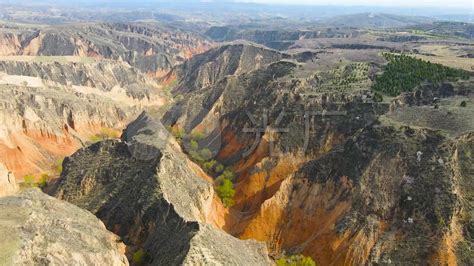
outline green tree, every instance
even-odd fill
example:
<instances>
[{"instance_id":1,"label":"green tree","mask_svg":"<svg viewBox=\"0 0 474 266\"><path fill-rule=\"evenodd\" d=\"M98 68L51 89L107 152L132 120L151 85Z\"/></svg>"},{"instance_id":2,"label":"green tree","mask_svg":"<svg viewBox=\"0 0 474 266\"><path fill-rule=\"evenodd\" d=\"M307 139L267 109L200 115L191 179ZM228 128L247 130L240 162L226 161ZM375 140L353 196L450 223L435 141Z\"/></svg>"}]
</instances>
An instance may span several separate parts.
<instances>
[{"instance_id":1,"label":"green tree","mask_svg":"<svg viewBox=\"0 0 474 266\"><path fill-rule=\"evenodd\" d=\"M192 150L192 151L189 152L189 155L191 159L192 160L197 163L201 165L205 162L205 161L197 151Z\"/></svg>"},{"instance_id":2,"label":"green tree","mask_svg":"<svg viewBox=\"0 0 474 266\"><path fill-rule=\"evenodd\" d=\"M231 169L227 168L228 169L225 169L223 173L219 176L223 178L221 179L227 179L233 181L234 177L235 179L235 174Z\"/></svg>"},{"instance_id":3,"label":"green tree","mask_svg":"<svg viewBox=\"0 0 474 266\"><path fill-rule=\"evenodd\" d=\"M193 140L191 140L189 144L190 144L190 149L193 151L197 151L199 149L199 145L198 145L197 141Z\"/></svg>"},{"instance_id":4,"label":"green tree","mask_svg":"<svg viewBox=\"0 0 474 266\"><path fill-rule=\"evenodd\" d=\"M191 138L196 140L200 140L204 138L204 133L197 131L195 131L191 133Z\"/></svg>"},{"instance_id":5,"label":"green tree","mask_svg":"<svg viewBox=\"0 0 474 266\"><path fill-rule=\"evenodd\" d=\"M217 161L216 160L213 160L209 161L203 164L203 167L206 172L211 172L214 167L217 163Z\"/></svg>"},{"instance_id":6,"label":"green tree","mask_svg":"<svg viewBox=\"0 0 474 266\"><path fill-rule=\"evenodd\" d=\"M215 171L216 173L220 173L224 170L224 166L221 164L217 164L215 167Z\"/></svg>"},{"instance_id":7,"label":"green tree","mask_svg":"<svg viewBox=\"0 0 474 266\"><path fill-rule=\"evenodd\" d=\"M382 94L381 94L377 92L375 92L373 96L373 101L376 102L383 102L383 98Z\"/></svg>"},{"instance_id":8,"label":"green tree","mask_svg":"<svg viewBox=\"0 0 474 266\"><path fill-rule=\"evenodd\" d=\"M231 207L234 203L233 197L235 196L235 191L233 185L233 184L230 180L226 179L224 179L221 185L219 185L216 189L216 191L218 195L221 199L225 207Z\"/></svg>"},{"instance_id":9,"label":"green tree","mask_svg":"<svg viewBox=\"0 0 474 266\"><path fill-rule=\"evenodd\" d=\"M199 152L202 158L207 159L207 160L212 158L213 157L213 153L207 148L200 150L200 152Z\"/></svg>"},{"instance_id":10,"label":"green tree","mask_svg":"<svg viewBox=\"0 0 474 266\"><path fill-rule=\"evenodd\" d=\"M472 74L464 70L447 67L440 64L435 64L406 55L398 55L387 53L383 54L388 63L384 66L382 74L377 76L373 85L372 89L376 91L383 92L391 96L396 96L403 92L409 92L411 91L424 82L437 83L444 81L455 81L459 79L468 79Z\"/></svg>"}]
</instances>

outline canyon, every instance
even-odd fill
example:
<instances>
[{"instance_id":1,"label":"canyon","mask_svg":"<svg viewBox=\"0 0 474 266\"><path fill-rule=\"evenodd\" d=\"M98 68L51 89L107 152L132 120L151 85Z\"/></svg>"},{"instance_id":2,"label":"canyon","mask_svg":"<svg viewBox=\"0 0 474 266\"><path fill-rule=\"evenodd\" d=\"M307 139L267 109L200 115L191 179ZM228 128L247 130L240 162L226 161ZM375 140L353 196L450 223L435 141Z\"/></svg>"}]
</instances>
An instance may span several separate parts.
<instances>
[{"instance_id":1,"label":"canyon","mask_svg":"<svg viewBox=\"0 0 474 266\"><path fill-rule=\"evenodd\" d=\"M343 92L315 91L310 77L292 78L295 68L301 75L307 67L286 61L292 56L273 52L267 64L255 70L247 67L233 68L230 76L219 67L212 66L221 60L210 51L193 59L202 63L186 73L199 73L181 76L173 93L187 95L164 115L165 124L183 129L191 135L197 131L204 134L200 141L210 147L217 137L221 146L215 158L236 173L234 206L230 207L223 229L242 239L255 239L266 242L271 252L280 255L283 251L310 256L323 265L354 265L384 263L400 263L421 264L428 260L435 264L451 264L458 254L453 243L469 242L469 233L464 237L460 231L469 232L471 206L462 204L470 201L472 168L470 151L473 147L471 117L459 122L460 130L452 133L453 128L437 126L438 120L420 129L421 123L399 119L398 114L423 106L432 118L437 111L429 107L433 98L445 97L446 110L455 103L445 95L463 98L471 93L472 84L432 86L425 87L420 94L407 94L390 102L376 102L372 91L361 88ZM228 50L242 48L240 44L221 51L226 66L232 66L234 62L244 63L264 54L258 46L248 45L243 48L244 53L225 56ZM261 129L257 134L242 134L247 127ZM261 119L256 122L246 117L249 113ZM259 143L248 153L245 149ZM438 130L451 134L447 137ZM196 88L189 92L182 89Z\"/></svg>"},{"instance_id":2,"label":"canyon","mask_svg":"<svg viewBox=\"0 0 474 266\"><path fill-rule=\"evenodd\" d=\"M240 20L199 19L195 15L160 17L161 21L147 21L148 14L132 13L140 18L129 22L89 21L82 15L59 15L70 23L43 24L0 22L0 232L6 237L0 241L0 264L60 264L72 262L82 265L287 265L302 257L309 265L472 265L474 256L473 223L474 79L471 39L466 38L471 25L437 23L426 18L360 13L311 23L283 18ZM387 23L393 27L390 31L378 26ZM43 19L26 16L30 21Z\"/></svg>"}]
</instances>

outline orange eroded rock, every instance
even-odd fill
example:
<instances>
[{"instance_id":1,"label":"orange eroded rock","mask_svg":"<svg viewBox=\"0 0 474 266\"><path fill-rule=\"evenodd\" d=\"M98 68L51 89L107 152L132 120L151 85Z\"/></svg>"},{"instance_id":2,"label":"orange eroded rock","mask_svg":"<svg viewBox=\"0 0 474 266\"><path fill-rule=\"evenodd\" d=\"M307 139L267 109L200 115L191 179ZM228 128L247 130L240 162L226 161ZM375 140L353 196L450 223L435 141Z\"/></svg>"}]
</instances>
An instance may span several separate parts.
<instances>
[{"instance_id":1,"label":"orange eroded rock","mask_svg":"<svg viewBox=\"0 0 474 266\"><path fill-rule=\"evenodd\" d=\"M284 250L293 250L317 259L318 264L327 265L331 264L340 265L360 265L366 261L373 246L384 229L383 223L374 222L376 229L367 235L363 230L353 232L349 230L340 234L336 232L335 223L350 210L352 202L344 196L353 189L352 184L345 176L338 183L330 182L323 184L313 184L308 181L296 180L292 177L283 181L277 193L263 203L258 213L252 218L239 236L243 239L255 239L266 242L272 252L278 253Z\"/></svg>"}]
</instances>

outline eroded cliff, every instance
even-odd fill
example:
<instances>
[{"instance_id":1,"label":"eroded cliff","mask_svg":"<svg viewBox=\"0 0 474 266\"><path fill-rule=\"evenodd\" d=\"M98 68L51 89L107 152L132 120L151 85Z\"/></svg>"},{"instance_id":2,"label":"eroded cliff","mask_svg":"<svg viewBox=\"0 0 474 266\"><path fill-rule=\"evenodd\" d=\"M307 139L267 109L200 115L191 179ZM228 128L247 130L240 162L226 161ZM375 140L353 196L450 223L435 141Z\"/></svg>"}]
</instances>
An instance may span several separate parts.
<instances>
[{"instance_id":1,"label":"eroded cliff","mask_svg":"<svg viewBox=\"0 0 474 266\"><path fill-rule=\"evenodd\" d=\"M10 25L0 30L0 55L5 56L19 55L30 56L70 56L104 58L116 60L123 60L143 72L155 76L163 75L173 66L194 54L204 51L210 46L209 42L197 35L153 23L91 23L87 24L62 25L43 27L37 27L25 25Z\"/></svg>"},{"instance_id":2,"label":"eroded cliff","mask_svg":"<svg viewBox=\"0 0 474 266\"><path fill-rule=\"evenodd\" d=\"M1 151L0 160L18 178L32 174L55 173L56 161L71 154L97 134L101 134L105 130L109 131L120 130L144 108L158 108L165 103L164 97L161 93L158 85L133 68L124 63L114 62L86 63L66 63L15 61L0 61L0 86L1 90L0 111L0 147Z\"/></svg>"}]
</instances>

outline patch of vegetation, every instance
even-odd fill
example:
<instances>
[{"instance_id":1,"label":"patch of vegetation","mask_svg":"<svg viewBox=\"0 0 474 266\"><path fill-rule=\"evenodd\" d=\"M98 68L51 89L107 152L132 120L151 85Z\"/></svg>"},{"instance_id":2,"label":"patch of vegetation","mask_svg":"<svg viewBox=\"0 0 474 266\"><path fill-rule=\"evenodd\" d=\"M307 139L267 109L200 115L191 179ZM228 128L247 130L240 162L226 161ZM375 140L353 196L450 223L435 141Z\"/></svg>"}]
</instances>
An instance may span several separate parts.
<instances>
[{"instance_id":1,"label":"patch of vegetation","mask_svg":"<svg viewBox=\"0 0 474 266\"><path fill-rule=\"evenodd\" d=\"M373 101L376 102L383 102L383 98L382 94L381 94L377 92L375 92L373 96Z\"/></svg>"},{"instance_id":2,"label":"patch of vegetation","mask_svg":"<svg viewBox=\"0 0 474 266\"><path fill-rule=\"evenodd\" d=\"M192 150L188 152L189 155L191 160L198 164L198 165L202 166L205 162L205 161L201 156L198 151Z\"/></svg>"},{"instance_id":3,"label":"patch of vegetation","mask_svg":"<svg viewBox=\"0 0 474 266\"><path fill-rule=\"evenodd\" d=\"M149 256L148 255L143 249L139 249L133 254L132 258L133 262L139 265L144 264L147 260Z\"/></svg>"},{"instance_id":4,"label":"patch of vegetation","mask_svg":"<svg viewBox=\"0 0 474 266\"><path fill-rule=\"evenodd\" d=\"M205 137L203 133L196 131L188 135L183 129L175 127L176 128L171 128L171 132L175 137L186 149L190 159L201 167L208 175L213 177L216 193L222 201L225 207L231 207L234 203L233 197L235 196L235 191L233 181L235 177L235 173L230 168L226 168L216 160L212 158L215 156L210 149L205 147L201 147L200 141Z\"/></svg>"},{"instance_id":5,"label":"patch of vegetation","mask_svg":"<svg viewBox=\"0 0 474 266\"><path fill-rule=\"evenodd\" d=\"M174 98L175 103L176 102L180 102L184 100L184 96L182 94L180 94L178 95Z\"/></svg>"},{"instance_id":6,"label":"patch of vegetation","mask_svg":"<svg viewBox=\"0 0 474 266\"><path fill-rule=\"evenodd\" d=\"M283 257L277 260L276 265L279 266L316 266L316 264L312 258L301 255L294 255L287 257Z\"/></svg>"},{"instance_id":7,"label":"patch of vegetation","mask_svg":"<svg viewBox=\"0 0 474 266\"><path fill-rule=\"evenodd\" d=\"M196 140L191 139L189 142L190 147L191 151L197 151L199 149L199 145Z\"/></svg>"},{"instance_id":8,"label":"patch of vegetation","mask_svg":"<svg viewBox=\"0 0 474 266\"><path fill-rule=\"evenodd\" d=\"M56 172L59 176L62 173L63 169L62 165L63 163L63 159L59 159L61 160L57 160L56 165Z\"/></svg>"},{"instance_id":9,"label":"patch of vegetation","mask_svg":"<svg viewBox=\"0 0 474 266\"><path fill-rule=\"evenodd\" d=\"M94 135L89 138L89 140L91 143L95 143L103 140L110 139L115 139L119 138L119 134L115 130L108 128L102 128L100 131L100 133Z\"/></svg>"},{"instance_id":10,"label":"patch of vegetation","mask_svg":"<svg viewBox=\"0 0 474 266\"><path fill-rule=\"evenodd\" d=\"M319 90L334 90L338 91L345 90L349 90L362 87L370 82L369 77L369 72L370 66L368 63L357 62L346 64L342 63L334 68L328 71L321 71L315 74L311 83Z\"/></svg>"},{"instance_id":11,"label":"patch of vegetation","mask_svg":"<svg viewBox=\"0 0 474 266\"><path fill-rule=\"evenodd\" d=\"M216 187L216 191L223 203L226 208L233 206L234 202L233 198L235 195L235 191L234 186L231 180L227 179L224 179L221 183L221 184Z\"/></svg>"},{"instance_id":12,"label":"patch of vegetation","mask_svg":"<svg viewBox=\"0 0 474 266\"><path fill-rule=\"evenodd\" d=\"M211 150L207 148L204 148L199 151L200 156L207 160L208 159L212 158L213 156L213 154Z\"/></svg>"},{"instance_id":13,"label":"patch of vegetation","mask_svg":"<svg viewBox=\"0 0 474 266\"><path fill-rule=\"evenodd\" d=\"M233 199L235 195L236 190L235 192L233 181L235 177L235 174L231 169L227 168L216 178L215 177L215 181L217 185L216 190L217 194L222 201L224 205L226 208L230 207L234 205L234 201Z\"/></svg>"},{"instance_id":14,"label":"patch of vegetation","mask_svg":"<svg viewBox=\"0 0 474 266\"><path fill-rule=\"evenodd\" d=\"M42 174L41 175L37 184L38 184L38 187L43 188L45 188L50 180L51 180L51 178L48 174L44 173Z\"/></svg>"},{"instance_id":15,"label":"patch of vegetation","mask_svg":"<svg viewBox=\"0 0 474 266\"><path fill-rule=\"evenodd\" d=\"M200 140L204 138L205 137L204 133L203 133L199 131L193 131L190 136L191 138L192 139L196 140Z\"/></svg>"},{"instance_id":16,"label":"patch of vegetation","mask_svg":"<svg viewBox=\"0 0 474 266\"><path fill-rule=\"evenodd\" d=\"M23 178L23 180L22 187L26 188L37 187L42 189L46 187L51 178L47 173L42 173L38 179L33 175L25 175Z\"/></svg>"},{"instance_id":17,"label":"patch of vegetation","mask_svg":"<svg viewBox=\"0 0 474 266\"><path fill-rule=\"evenodd\" d=\"M204 171L208 172L208 173L212 171L216 165L217 163L217 161L215 160L210 160L212 161L205 162L202 167Z\"/></svg>"},{"instance_id":18,"label":"patch of vegetation","mask_svg":"<svg viewBox=\"0 0 474 266\"><path fill-rule=\"evenodd\" d=\"M397 96L403 92L410 92L419 85L424 82L438 83L444 81L455 81L459 79L469 79L470 73L464 70L447 67L440 64L434 64L424 60L415 58L405 55L399 55L387 53L384 53L384 58L390 62L384 67L384 71L381 75L377 76L375 82L372 87L373 90L385 93L391 96Z\"/></svg>"},{"instance_id":19,"label":"patch of vegetation","mask_svg":"<svg viewBox=\"0 0 474 266\"><path fill-rule=\"evenodd\" d=\"M28 187L34 187L35 185L35 179L36 179L34 175L25 175L23 178L23 186Z\"/></svg>"},{"instance_id":20,"label":"patch of vegetation","mask_svg":"<svg viewBox=\"0 0 474 266\"><path fill-rule=\"evenodd\" d=\"M219 181L228 180L233 181L235 177L235 174L231 169L227 168L215 179Z\"/></svg>"},{"instance_id":21,"label":"patch of vegetation","mask_svg":"<svg viewBox=\"0 0 474 266\"><path fill-rule=\"evenodd\" d=\"M171 132L178 142L181 142L186 135L185 129L177 127L172 127L171 130Z\"/></svg>"},{"instance_id":22,"label":"patch of vegetation","mask_svg":"<svg viewBox=\"0 0 474 266\"><path fill-rule=\"evenodd\" d=\"M224 170L224 166L220 164L216 165L215 169L214 169L216 173L219 173L223 171Z\"/></svg>"}]
</instances>

